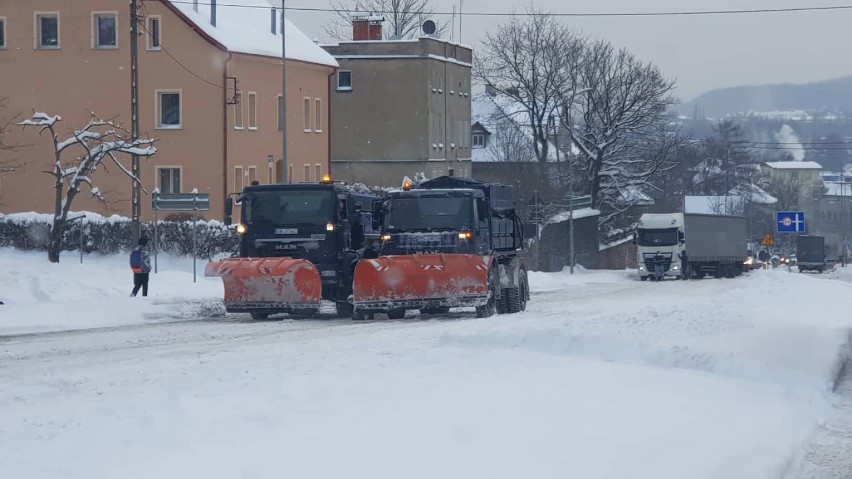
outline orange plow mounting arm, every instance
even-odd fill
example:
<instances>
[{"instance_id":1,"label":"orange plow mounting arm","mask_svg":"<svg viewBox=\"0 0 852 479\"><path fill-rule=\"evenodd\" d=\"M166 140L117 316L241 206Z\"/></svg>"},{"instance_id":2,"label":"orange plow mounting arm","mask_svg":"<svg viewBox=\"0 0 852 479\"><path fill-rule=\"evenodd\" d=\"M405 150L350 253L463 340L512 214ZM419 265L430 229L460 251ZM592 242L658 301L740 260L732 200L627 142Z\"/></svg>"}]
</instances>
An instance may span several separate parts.
<instances>
[{"instance_id":1,"label":"orange plow mounting arm","mask_svg":"<svg viewBox=\"0 0 852 479\"><path fill-rule=\"evenodd\" d=\"M205 268L205 277L222 277L224 285L225 293L224 303L228 312L245 312L257 310L289 310L305 308L319 308L321 300L322 286L319 270L310 262L302 259L284 258L229 258L207 264Z\"/></svg>"},{"instance_id":2,"label":"orange plow mounting arm","mask_svg":"<svg viewBox=\"0 0 852 479\"><path fill-rule=\"evenodd\" d=\"M353 286L353 296L355 308L365 310L385 310L397 308L459 307L482 306L488 302L490 291L488 279L492 258L488 256L457 254L420 254L414 255L390 256L361 260L356 267Z\"/></svg>"}]
</instances>

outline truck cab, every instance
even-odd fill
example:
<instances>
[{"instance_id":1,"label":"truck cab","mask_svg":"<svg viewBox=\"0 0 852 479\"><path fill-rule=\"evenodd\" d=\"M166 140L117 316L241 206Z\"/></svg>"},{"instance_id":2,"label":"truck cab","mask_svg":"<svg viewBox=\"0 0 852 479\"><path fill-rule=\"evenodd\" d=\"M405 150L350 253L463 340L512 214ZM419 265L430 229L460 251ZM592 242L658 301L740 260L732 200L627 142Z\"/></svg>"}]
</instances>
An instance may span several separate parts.
<instances>
[{"instance_id":1,"label":"truck cab","mask_svg":"<svg viewBox=\"0 0 852 479\"><path fill-rule=\"evenodd\" d=\"M515 214L511 190L504 190L503 185L491 185L469 180L449 178L441 178L431 181L414 190L407 189L389 194L375 215L377 225L381 227L381 255L434 254L459 254L515 256L518 250L523 248L523 226ZM502 204L508 194L508 207Z\"/></svg>"},{"instance_id":2,"label":"truck cab","mask_svg":"<svg viewBox=\"0 0 852 479\"><path fill-rule=\"evenodd\" d=\"M635 241L637 248L637 257L640 279L644 281L650 278L659 280L667 276L671 277L682 278L684 274L684 267L681 261L685 245L684 215L679 213L671 214L644 214L640 219L637 230Z\"/></svg>"},{"instance_id":3,"label":"truck cab","mask_svg":"<svg viewBox=\"0 0 852 479\"><path fill-rule=\"evenodd\" d=\"M239 224L235 227L239 235L239 258L263 258L286 257L311 261L319 271L322 281L323 298L338 301L345 300L351 292L350 252L360 247L366 235L372 234L372 215L371 206L377 197L355 193L343 184L328 181L320 183L256 185L247 187L237 200L241 207ZM226 203L226 223L230 222L233 206Z\"/></svg>"}]
</instances>

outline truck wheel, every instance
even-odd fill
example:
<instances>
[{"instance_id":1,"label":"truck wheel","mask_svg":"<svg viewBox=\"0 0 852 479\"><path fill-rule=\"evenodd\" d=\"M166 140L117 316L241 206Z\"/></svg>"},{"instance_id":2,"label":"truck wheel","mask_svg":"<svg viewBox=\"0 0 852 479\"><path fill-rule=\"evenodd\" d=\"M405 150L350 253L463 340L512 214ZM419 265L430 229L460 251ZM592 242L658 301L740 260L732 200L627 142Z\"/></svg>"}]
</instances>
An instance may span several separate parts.
<instances>
[{"instance_id":1,"label":"truck wheel","mask_svg":"<svg viewBox=\"0 0 852 479\"><path fill-rule=\"evenodd\" d=\"M350 318L353 314L354 306L346 301L339 301L335 303L336 313L338 318Z\"/></svg>"},{"instance_id":2,"label":"truck wheel","mask_svg":"<svg viewBox=\"0 0 852 479\"><path fill-rule=\"evenodd\" d=\"M250 314L252 319L257 320L264 320L268 318L269 314L264 312L251 312Z\"/></svg>"},{"instance_id":3,"label":"truck wheel","mask_svg":"<svg viewBox=\"0 0 852 479\"><path fill-rule=\"evenodd\" d=\"M426 308L420 309L420 313L424 315L429 315L446 314L450 312L450 307L434 307L432 308Z\"/></svg>"},{"instance_id":4,"label":"truck wheel","mask_svg":"<svg viewBox=\"0 0 852 479\"><path fill-rule=\"evenodd\" d=\"M354 320L360 321L368 319L373 319L373 315L374 316L372 312L368 312L361 310L356 310L358 309L354 310L351 317Z\"/></svg>"},{"instance_id":5,"label":"truck wheel","mask_svg":"<svg viewBox=\"0 0 852 479\"><path fill-rule=\"evenodd\" d=\"M497 310L497 303L499 292L497 287L494 269L492 269L489 275L489 287L491 294L488 302L484 305L476 307L476 316L479 318L484 318L493 316Z\"/></svg>"},{"instance_id":6,"label":"truck wheel","mask_svg":"<svg viewBox=\"0 0 852 479\"><path fill-rule=\"evenodd\" d=\"M293 310L292 314L295 316L299 316L303 317L312 316L317 314L318 310L314 308L302 308L300 309L298 308Z\"/></svg>"},{"instance_id":7,"label":"truck wheel","mask_svg":"<svg viewBox=\"0 0 852 479\"><path fill-rule=\"evenodd\" d=\"M649 277L647 276L640 276L640 281L647 281Z\"/></svg>"},{"instance_id":8,"label":"truck wheel","mask_svg":"<svg viewBox=\"0 0 852 479\"><path fill-rule=\"evenodd\" d=\"M392 309L388 311L387 312L388 319L394 320L403 319L405 316L406 310L404 309Z\"/></svg>"},{"instance_id":9,"label":"truck wheel","mask_svg":"<svg viewBox=\"0 0 852 479\"><path fill-rule=\"evenodd\" d=\"M520 311L525 311L527 307L528 298L529 296L526 270L522 270L519 280L520 280L520 296L521 304Z\"/></svg>"}]
</instances>

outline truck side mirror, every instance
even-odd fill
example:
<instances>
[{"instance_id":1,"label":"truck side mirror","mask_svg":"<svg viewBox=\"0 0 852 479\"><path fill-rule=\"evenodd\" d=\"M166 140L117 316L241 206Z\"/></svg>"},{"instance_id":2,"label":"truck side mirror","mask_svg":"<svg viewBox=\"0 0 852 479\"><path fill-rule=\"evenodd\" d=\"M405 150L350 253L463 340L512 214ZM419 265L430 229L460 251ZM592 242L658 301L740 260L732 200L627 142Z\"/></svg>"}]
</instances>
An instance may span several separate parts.
<instances>
[{"instance_id":1,"label":"truck side mirror","mask_svg":"<svg viewBox=\"0 0 852 479\"><path fill-rule=\"evenodd\" d=\"M354 207L354 211L356 215L360 215L362 212L362 208L360 202L356 202Z\"/></svg>"},{"instance_id":2,"label":"truck side mirror","mask_svg":"<svg viewBox=\"0 0 852 479\"><path fill-rule=\"evenodd\" d=\"M678 237L680 244L685 244L685 237L684 232L680 231L678 233Z\"/></svg>"},{"instance_id":3,"label":"truck side mirror","mask_svg":"<svg viewBox=\"0 0 852 479\"><path fill-rule=\"evenodd\" d=\"M633 245L637 245L638 247L638 235L635 235L634 233L632 240Z\"/></svg>"},{"instance_id":4,"label":"truck side mirror","mask_svg":"<svg viewBox=\"0 0 852 479\"><path fill-rule=\"evenodd\" d=\"M523 239L532 239L537 238L538 234L538 225L534 223L525 223L521 226L523 226Z\"/></svg>"},{"instance_id":5,"label":"truck side mirror","mask_svg":"<svg viewBox=\"0 0 852 479\"><path fill-rule=\"evenodd\" d=\"M225 214L224 223L227 227L232 224L233 204L233 200L231 197L227 197L225 201L224 208Z\"/></svg>"},{"instance_id":6,"label":"truck side mirror","mask_svg":"<svg viewBox=\"0 0 852 479\"><path fill-rule=\"evenodd\" d=\"M381 201L374 201L372 205L372 221L374 230L380 230L383 220L383 205Z\"/></svg>"}]
</instances>

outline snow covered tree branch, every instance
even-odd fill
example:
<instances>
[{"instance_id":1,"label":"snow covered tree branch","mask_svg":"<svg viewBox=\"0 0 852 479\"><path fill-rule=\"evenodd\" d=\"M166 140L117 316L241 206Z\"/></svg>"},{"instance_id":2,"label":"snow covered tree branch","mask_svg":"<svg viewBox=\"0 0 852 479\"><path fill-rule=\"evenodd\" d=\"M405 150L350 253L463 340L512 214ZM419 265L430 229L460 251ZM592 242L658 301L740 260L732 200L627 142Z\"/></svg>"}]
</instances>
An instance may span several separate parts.
<instances>
[{"instance_id":1,"label":"snow covered tree branch","mask_svg":"<svg viewBox=\"0 0 852 479\"><path fill-rule=\"evenodd\" d=\"M38 129L39 135L46 132L50 135L53 147L53 168L45 173L52 175L55 192L54 216L48 248L48 257L51 262L58 262L61 249L61 238L67 228L68 216L72 203L85 185L92 197L104 200L101 190L97 187L92 178L100 166L106 168L105 159L112 163L134 182L139 183L139 179L120 161L116 154L123 154L149 157L156 154L155 139L132 139L130 133L112 120L103 120L93 113L84 128L75 131L65 139L61 139L55 127L62 119L59 115L53 116L40 112L34 112L31 118L18 123L21 127ZM75 147L80 150L78 155L72 159L63 159L63 153Z\"/></svg>"},{"instance_id":2,"label":"snow covered tree branch","mask_svg":"<svg viewBox=\"0 0 852 479\"><path fill-rule=\"evenodd\" d=\"M553 133L548 126L549 118L558 115L561 105L559 93L576 88L577 71L587 39L556 21L551 15L537 10L529 10L530 15L523 18L514 18L507 23L499 26L495 32L487 34L483 42L482 52L477 56L474 74L482 84L498 95L508 98L516 107L512 120L530 129L532 133L532 148L538 161L547 162L551 155L551 137Z\"/></svg>"}]
</instances>

